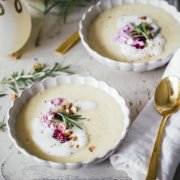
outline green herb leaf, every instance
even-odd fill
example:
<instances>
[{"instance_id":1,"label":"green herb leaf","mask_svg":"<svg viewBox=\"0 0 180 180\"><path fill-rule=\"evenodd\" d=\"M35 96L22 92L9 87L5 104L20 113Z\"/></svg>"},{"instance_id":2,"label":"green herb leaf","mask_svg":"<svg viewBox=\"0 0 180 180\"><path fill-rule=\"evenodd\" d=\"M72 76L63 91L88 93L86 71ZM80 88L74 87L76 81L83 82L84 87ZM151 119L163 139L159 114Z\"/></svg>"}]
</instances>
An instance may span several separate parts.
<instances>
[{"instance_id":1,"label":"green herb leaf","mask_svg":"<svg viewBox=\"0 0 180 180\"><path fill-rule=\"evenodd\" d=\"M8 94L0 94L0 97L3 97L7 95Z\"/></svg>"},{"instance_id":2,"label":"green herb leaf","mask_svg":"<svg viewBox=\"0 0 180 180\"><path fill-rule=\"evenodd\" d=\"M63 111L58 111L58 113L56 113L62 117L62 119L53 119L53 121L58 122L58 121L63 122L64 122L66 126L66 130L67 129L74 127L77 127L81 129L82 129L80 125L79 126L78 121L86 119L87 118L83 118L82 115L79 115L69 114Z\"/></svg>"},{"instance_id":3,"label":"green herb leaf","mask_svg":"<svg viewBox=\"0 0 180 180\"><path fill-rule=\"evenodd\" d=\"M150 24L143 22L142 23L135 27L133 31L132 30L131 35L133 38L142 37L143 37L147 40L149 40L155 37L159 34L161 29L159 27L158 29L154 34L152 30L153 30Z\"/></svg>"},{"instance_id":4,"label":"green herb leaf","mask_svg":"<svg viewBox=\"0 0 180 180\"><path fill-rule=\"evenodd\" d=\"M0 130L1 132L5 132L6 131L6 127L5 116L4 117L2 122L0 122Z\"/></svg>"},{"instance_id":5,"label":"green herb leaf","mask_svg":"<svg viewBox=\"0 0 180 180\"><path fill-rule=\"evenodd\" d=\"M9 77L5 78L4 78L0 81L0 85L5 86L10 89L16 94L17 94L22 90L23 90L33 83L37 81L39 81L49 76L53 77L59 74L64 73L71 73L69 64L68 66L63 66L62 64L56 63L55 63L53 67L49 69L49 68L46 67L46 65L43 65L42 68L37 71L35 69L32 71L28 73L26 73L23 71L16 72L12 73Z\"/></svg>"},{"instance_id":6,"label":"green herb leaf","mask_svg":"<svg viewBox=\"0 0 180 180\"><path fill-rule=\"evenodd\" d=\"M45 8L44 12L43 12L45 15L49 13L53 8L58 7L59 7L59 15L63 17L65 23L67 18L67 17L71 9L76 6L80 6L80 7L84 6L89 2L92 0L42 0L43 4L44 4Z\"/></svg>"},{"instance_id":7,"label":"green herb leaf","mask_svg":"<svg viewBox=\"0 0 180 180\"><path fill-rule=\"evenodd\" d=\"M47 9L47 7L49 2L49 0L43 0L43 3Z\"/></svg>"},{"instance_id":8,"label":"green herb leaf","mask_svg":"<svg viewBox=\"0 0 180 180\"><path fill-rule=\"evenodd\" d=\"M137 36L137 35L140 36L144 37L145 39L149 39L147 32L148 32L148 26L150 26L146 23L142 22L140 25L136 26L131 34L132 37Z\"/></svg>"},{"instance_id":9,"label":"green herb leaf","mask_svg":"<svg viewBox=\"0 0 180 180\"><path fill-rule=\"evenodd\" d=\"M162 28L158 28L156 32L153 33L153 38L154 38L160 33L161 29Z\"/></svg>"}]
</instances>

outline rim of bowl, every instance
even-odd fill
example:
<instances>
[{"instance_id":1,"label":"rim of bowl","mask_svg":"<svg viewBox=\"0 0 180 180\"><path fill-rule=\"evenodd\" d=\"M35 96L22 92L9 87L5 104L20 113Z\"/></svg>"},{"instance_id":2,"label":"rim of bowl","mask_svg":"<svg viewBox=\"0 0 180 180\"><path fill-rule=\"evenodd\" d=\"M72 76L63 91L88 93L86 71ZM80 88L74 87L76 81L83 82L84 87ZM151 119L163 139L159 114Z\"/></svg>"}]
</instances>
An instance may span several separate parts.
<instances>
[{"instance_id":1,"label":"rim of bowl","mask_svg":"<svg viewBox=\"0 0 180 180\"><path fill-rule=\"evenodd\" d=\"M174 52L170 53L167 57L163 58L161 58L149 61L141 62L135 62L131 63L118 61L107 57L102 55L90 47L90 46L87 40L87 29L89 25L89 24L86 23L91 23L92 20L99 14L105 10L117 6L125 4L136 4L134 3L143 4L147 4L152 5L156 7L159 7L165 11L173 16L176 21L180 24L180 14L177 10L175 6L168 4L168 2L161 0L157 1L157 0L107 0L102 0L91 6L83 15L81 20L79 24L79 32L81 40L82 43L84 47L93 58L97 61L114 69L126 71L135 71L139 72L152 70L162 66L169 62L169 61L173 56ZM93 10L94 11L98 12L98 13L92 16L92 15ZM106 5L107 3L107 7L105 7Z\"/></svg>"},{"instance_id":2,"label":"rim of bowl","mask_svg":"<svg viewBox=\"0 0 180 180\"><path fill-rule=\"evenodd\" d=\"M8 134L13 143L17 149L29 158L33 159L38 162L45 165L50 167L54 167L60 169L75 169L88 166L89 165L99 163L109 157L112 153L118 149L122 141L125 137L129 128L131 122L130 121L130 114L129 109L124 99L117 91L117 90L109 86L106 82L97 80L93 77L89 76L83 77L79 75L75 74L73 75L61 75L54 77L48 77L41 81L35 83L26 89L21 92L21 93L12 104L12 105L8 113L7 126ZM93 86L104 91L108 94L110 95L107 91L112 93L115 95L111 95L119 105L121 107L124 117L123 121L124 125L123 129L120 133L121 135L119 139L115 145L108 151L103 155L89 160L77 162L58 162L47 160L42 159L38 157L35 155L29 153L26 149L22 147L19 141L16 137L15 127L16 115L14 118L12 117L14 113L12 111L14 110L15 106L23 97L23 95L33 88L42 86L44 90L61 84L77 84L88 85ZM57 84L48 87L44 87L44 84L54 79ZM112 96L118 96L120 102L116 101L115 97ZM65 82L57 82L58 78ZM39 89L35 94L41 91L43 89ZM34 94L27 98L32 98ZM14 126L13 128L12 126L11 121L14 121L12 122ZM91 83L96 83L96 85L95 85ZM22 104L20 108L21 109L23 104ZM19 112L18 110L17 115ZM101 87L104 86L103 88ZM104 89L106 88L107 90Z\"/></svg>"}]
</instances>

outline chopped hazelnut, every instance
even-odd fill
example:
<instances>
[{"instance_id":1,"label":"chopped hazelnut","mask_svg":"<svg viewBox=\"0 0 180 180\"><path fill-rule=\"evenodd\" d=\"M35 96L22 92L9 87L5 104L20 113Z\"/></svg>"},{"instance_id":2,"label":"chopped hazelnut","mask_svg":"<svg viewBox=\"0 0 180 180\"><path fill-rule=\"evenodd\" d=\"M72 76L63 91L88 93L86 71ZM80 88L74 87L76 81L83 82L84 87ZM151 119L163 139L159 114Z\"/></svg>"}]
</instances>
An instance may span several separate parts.
<instances>
[{"instance_id":1,"label":"chopped hazelnut","mask_svg":"<svg viewBox=\"0 0 180 180\"><path fill-rule=\"evenodd\" d=\"M65 103L65 108L68 109L70 109L72 105L71 103L67 103L66 105Z\"/></svg>"},{"instance_id":2,"label":"chopped hazelnut","mask_svg":"<svg viewBox=\"0 0 180 180\"><path fill-rule=\"evenodd\" d=\"M70 136L74 133L72 131L68 131L64 133L68 136Z\"/></svg>"},{"instance_id":3,"label":"chopped hazelnut","mask_svg":"<svg viewBox=\"0 0 180 180\"><path fill-rule=\"evenodd\" d=\"M34 66L35 71L39 71L43 66L43 65L39 63L35 63Z\"/></svg>"},{"instance_id":4,"label":"chopped hazelnut","mask_svg":"<svg viewBox=\"0 0 180 180\"><path fill-rule=\"evenodd\" d=\"M66 104L65 104L59 107L61 111L64 111L68 114L76 114L78 111L78 107L74 106L72 103L68 103Z\"/></svg>"},{"instance_id":5,"label":"chopped hazelnut","mask_svg":"<svg viewBox=\"0 0 180 180\"><path fill-rule=\"evenodd\" d=\"M140 19L145 20L148 18L145 16L141 16Z\"/></svg>"},{"instance_id":6,"label":"chopped hazelnut","mask_svg":"<svg viewBox=\"0 0 180 180\"><path fill-rule=\"evenodd\" d=\"M78 139L78 137L77 136L74 136L70 137L70 140L75 141L79 140Z\"/></svg>"},{"instance_id":7,"label":"chopped hazelnut","mask_svg":"<svg viewBox=\"0 0 180 180\"><path fill-rule=\"evenodd\" d=\"M16 60L20 59L22 54L18 51L14 53L13 52L12 57L15 61Z\"/></svg>"},{"instance_id":8,"label":"chopped hazelnut","mask_svg":"<svg viewBox=\"0 0 180 180\"><path fill-rule=\"evenodd\" d=\"M64 111L65 110L65 106L64 105L60 105L59 108L60 111Z\"/></svg>"},{"instance_id":9,"label":"chopped hazelnut","mask_svg":"<svg viewBox=\"0 0 180 180\"><path fill-rule=\"evenodd\" d=\"M11 100L14 101L17 97L17 95L15 94L11 94Z\"/></svg>"},{"instance_id":10,"label":"chopped hazelnut","mask_svg":"<svg viewBox=\"0 0 180 180\"><path fill-rule=\"evenodd\" d=\"M65 112L69 114L69 109L65 109Z\"/></svg>"},{"instance_id":11,"label":"chopped hazelnut","mask_svg":"<svg viewBox=\"0 0 180 180\"><path fill-rule=\"evenodd\" d=\"M92 152L95 150L95 146L91 146L90 148L89 146L89 151Z\"/></svg>"},{"instance_id":12,"label":"chopped hazelnut","mask_svg":"<svg viewBox=\"0 0 180 180\"><path fill-rule=\"evenodd\" d=\"M79 144L75 146L77 147L75 148L79 148Z\"/></svg>"},{"instance_id":13,"label":"chopped hazelnut","mask_svg":"<svg viewBox=\"0 0 180 180\"><path fill-rule=\"evenodd\" d=\"M70 114L76 114L78 110L79 109L75 106L71 106L70 110Z\"/></svg>"}]
</instances>

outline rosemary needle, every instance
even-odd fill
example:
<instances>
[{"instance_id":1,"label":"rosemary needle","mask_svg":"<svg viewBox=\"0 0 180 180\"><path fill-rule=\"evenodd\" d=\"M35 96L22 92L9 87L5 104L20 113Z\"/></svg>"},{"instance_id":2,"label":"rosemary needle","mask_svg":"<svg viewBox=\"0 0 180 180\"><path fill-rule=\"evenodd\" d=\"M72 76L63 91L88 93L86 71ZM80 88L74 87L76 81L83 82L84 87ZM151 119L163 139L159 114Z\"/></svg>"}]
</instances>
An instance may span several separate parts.
<instances>
[{"instance_id":1,"label":"rosemary needle","mask_svg":"<svg viewBox=\"0 0 180 180\"><path fill-rule=\"evenodd\" d=\"M72 128L73 127L77 127L81 129L83 129L78 125L78 121L81 120L82 120L86 119L81 116L83 115L69 114L67 113L62 111L58 111L57 114L58 118L54 118L53 121L60 121L65 123L66 127L66 129Z\"/></svg>"},{"instance_id":2,"label":"rosemary needle","mask_svg":"<svg viewBox=\"0 0 180 180\"><path fill-rule=\"evenodd\" d=\"M149 40L156 37L160 32L162 30L159 28L154 32L153 33L152 28L150 24L143 22L142 23L135 27L133 31L131 32L131 36L134 38L139 37L143 37L147 40Z\"/></svg>"},{"instance_id":3,"label":"rosemary needle","mask_svg":"<svg viewBox=\"0 0 180 180\"><path fill-rule=\"evenodd\" d=\"M16 94L17 94L22 90L23 90L29 86L30 85L37 81L39 81L45 78L46 77L50 76L52 77L62 73L71 73L69 64L68 66L64 66L61 64L57 63L56 62L52 68L47 68L46 65L41 65L43 66L39 69L35 69L34 67L33 71L29 72L30 73L25 73L24 70L14 72L8 77L4 78L0 81L0 85L4 86L10 89ZM0 97L1 97L6 94L2 94Z\"/></svg>"},{"instance_id":4,"label":"rosemary needle","mask_svg":"<svg viewBox=\"0 0 180 180\"><path fill-rule=\"evenodd\" d=\"M48 14L54 7L58 7L59 9L59 15L63 17L65 23L67 18L67 17L70 11L70 9L71 9L76 6L80 6L80 7L84 6L89 2L92 0L42 0L42 1L44 5L45 9L43 13L44 13L44 15Z\"/></svg>"},{"instance_id":5,"label":"rosemary needle","mask_svg":"<svg viewBox=\"0 0 180 180\"><path fill-rule=\"evenodd\" d=\"M6 96L8 94L0 94L0 97Z\"/></svg>"},{"instance_id":6,"label":"rosemary needle","mask_svg":"<svg viewBox=\"0 0 180 180\"><path fill-rule=\"evenodd\" d=\"M0 124L0 131L5 132L6 131L6 127L5 116L4 116L3 120Z\"/></svg>"}]
</instances>

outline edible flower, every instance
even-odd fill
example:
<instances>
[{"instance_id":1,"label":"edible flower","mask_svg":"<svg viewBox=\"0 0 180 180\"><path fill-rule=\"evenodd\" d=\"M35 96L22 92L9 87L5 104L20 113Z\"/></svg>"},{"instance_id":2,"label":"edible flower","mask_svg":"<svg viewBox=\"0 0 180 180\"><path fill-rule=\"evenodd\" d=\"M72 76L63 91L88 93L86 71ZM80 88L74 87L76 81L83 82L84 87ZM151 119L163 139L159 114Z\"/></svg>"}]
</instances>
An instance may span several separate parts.
<instances>
[{"instance_id":1,"label":"edible flower","mask_svg":"<svg viewBox=\"0 0 180 180\"><path fill-rule=\"evenodd\" d=\"M62 104L64 102L64 98L59 98L51 100L51 104L54 106L58 106Z\"/></svg>"},{"instance_id":2,"label":"edible flower","mask_svg":"<svg viewBox=\"0 0 180 180\"><path fill-rule=\"evenodd\" d=\"M151 39L155 38L160 32L161 29L159 27L155 32L154 29L149 23L143 21L146 20L146 16L143 16L139 18L143 20L139 25L135 25L134 23L129 23L122 27L118 32L115 38L115 41L118 42L123 43L130 46L134 47L137 49L142 49L146 47Z\"/></svg>"},{"instance_id":3,"label":"edible flower","mask_svg":"<svg viewBox=\"0 0 180 180\"><path fill-rule=\"evenodd\" d=\"M68 103L64 98L58 98L50 101L51 104L53 108L51 108L48 112L41 115L40 118L42 124L46 127L50 128L53 132L52 137L62 143L64 143L71 140L75 140L73 136L72 137L70 136L74 133L71 131L73 127L76 127L82 129L80 125L79 126L79 121L86 119L81 116L81 115L78 114L77 115L79 108L72 103Z\"/></svg>"}]
</instances>

